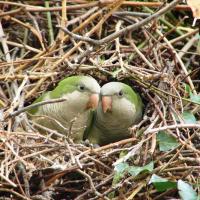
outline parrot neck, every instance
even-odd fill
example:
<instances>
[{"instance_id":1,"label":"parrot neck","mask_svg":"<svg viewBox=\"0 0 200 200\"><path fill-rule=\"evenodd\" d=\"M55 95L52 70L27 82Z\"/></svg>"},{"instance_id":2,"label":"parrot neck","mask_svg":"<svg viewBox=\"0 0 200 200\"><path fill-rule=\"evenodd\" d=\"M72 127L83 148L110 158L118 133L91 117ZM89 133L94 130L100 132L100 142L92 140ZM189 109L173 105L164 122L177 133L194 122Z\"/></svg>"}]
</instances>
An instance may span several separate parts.
<instances>
[{"instance_id":1,"label":"parrot neck","mask_svg":"<svg viewBox=\"0 0 200 200\"><path fill-rule=\"evenodd\" d=\"M77 121L83 113L88 113L85 109L88 101L89 99L88 95L80 95L81 94L77 91L72 92L72 93L65 95L64 95L61 97L66 98L66 101L53 104L47 104L41 107L40 113L54 118L64 124L71 122L71 120L77 118ZM49 99L48 95L46 99Z\"/></svg>"},{"instance_id":2,"label":"parrot neck","mask_svg":"<svg viewBox=\"0 0 200 200\"><path fill-rule=\"evenodd\" d=\"M82 140L84 130L85 130L89 114L89 110L86 110L86 107L89 100L89 95L85 94L80 95L80 91L75 91L71 93L61 96L62 98L66 98L66 101L52 104L46 104L40 107L39 108L38 115L42 115L47 116L46 120L44 120L44 126L50 127L51 129L56 130L63 134L67 134L70 132L73 136L71 137L75 140L73 141L78 141ZM50 99L50 96L46 96L45 100ZM41 124L43 123L42 121Z\"/></svg>"},{"instance_id":3,"label":"parrot neck","mask_svg":"<svg viewBox=\"0 0 200 200\"><path fill-rule=\"evenodd\" d=\"M119 127L119 123L118 121L118 125L113 124L112 121L108 121L100 120L99 119L96 115L94 122L94 123L96 127L104 132L109 133L113 133L117 134L122 132L126 133L128 132L128 128L126 127Z\"/></svg>"},{"instance_id":4,"label":"parrot neck","mask_svg":"<svg viewBox=\"0 0 200 200\"><path fill-rule=\"evenodd\" d=\"M107 132L116 134L123 133L121 132L127 133L129 132L128 129L134 122L135 115L136 111L135 107L131 102L124 98L118 100L114 100L112 104L112 108L111 112L108 112L104 113L101 106L98 107L97 112L95 118L95 123L97 127Z\"/></svg>"}]
</instances>

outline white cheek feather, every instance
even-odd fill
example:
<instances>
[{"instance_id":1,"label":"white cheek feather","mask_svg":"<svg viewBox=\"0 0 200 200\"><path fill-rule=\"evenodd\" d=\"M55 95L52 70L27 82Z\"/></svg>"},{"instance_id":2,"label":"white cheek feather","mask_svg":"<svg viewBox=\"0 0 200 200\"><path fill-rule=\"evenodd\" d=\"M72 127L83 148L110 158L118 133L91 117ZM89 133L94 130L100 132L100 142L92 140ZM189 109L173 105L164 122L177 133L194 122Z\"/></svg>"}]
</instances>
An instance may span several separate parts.
<instances>
[{"instance_id":1,"label":"white cheek feather","mask_svg":"<svg viewBox=\"0 0 200 200\"><path fill-rule=\"evenodd\" d=\"M89 110L86 110L86 106L89 100L89 95L86 93L82 93L78 91L75 91L71 93L63 96L61 96L67 99L66 101L53 104L47 104L39 107L39 111L38 111L37 115L44 115L48 116L46 121L41 121L41 125L47 126L48 127L54 130L56 130L63 134L66 134L70 127L72 138L76 141L82 140L84 131L86 127L88 121L89 113L90 115ZM51 98L48 96L44 99L47 100ZM57 125L61 123L61 126ZM65 129L61 128L64 127Z\"/></svg>"},{"instance_id":2,"label":"white cheek feather","mask_svg":"<svg viewBox=\"0 0 200 200\"><path fill-rule=\"evenodd\" d=\"M135 115L136 109L134 105L128 100L126 98L122 98L120 99L116 99L113 101L112 108L112 113L114 117L118 118L118 123L120 123L120 121L126 121L128 125L129 124L132 124L135 119Z\"/></svg>"},{"instance_id":3,"label":"white cheek feather","mask_svg":"<svg viewBox=\"0 0 200 200\"><path fill-rule=\"evenodd\" d=\"M76 117L80 117L84 112L88 101L89 101L89 97L86 93L82 93L78 91L75 91L71 93L63 96L62 97L62 98L66 98L66 101L58 103L48 104L45 105L40 107L39 110L39 114L46 115L55 119L61 122L62 123L70 122L72 120ZM44 99L47 100L51 98L48 96Z\"/></svg>"},{"instance_id":4,"label":"white cheek feather","mask_svg":"<svg viewBox=\"0 0 200 200\"><path fill-rule=\"evenodd\" d=\"M130 126L134 123L136 116L135 117L136 110L135 106L129 101L127 99L123 98L115 98L117 99L113 99L112 107L112 111L110 112L103 113L102 108L100 105L97 111L97 117L96 122L98 123L97 127L98 126L102 128L105 128L106 131L110 130L114 130L114 133L117 134L122 131L126 132Z\"/></svg>"}]
</instances>

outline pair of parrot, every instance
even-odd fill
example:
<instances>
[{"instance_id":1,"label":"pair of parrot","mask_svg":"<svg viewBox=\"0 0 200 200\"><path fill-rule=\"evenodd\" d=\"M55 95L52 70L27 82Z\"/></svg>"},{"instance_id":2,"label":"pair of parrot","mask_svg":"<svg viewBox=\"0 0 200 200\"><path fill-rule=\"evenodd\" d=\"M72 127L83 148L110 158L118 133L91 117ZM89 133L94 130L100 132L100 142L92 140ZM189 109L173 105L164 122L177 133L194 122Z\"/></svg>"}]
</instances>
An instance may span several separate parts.
<instances>
[{"instance_id":1,"label":"pair of parrot","mask_svg":"<svg viewBox=\"0 0 200 200\"><path fill-rule=\"evenodd\" d=\"M55 89L44 94L37 99L34 103L53 99L62 98L66 101L47 104L33 108L29 111L33 121L43 126L57 131L60 133L67 135L77 143L83 140L88 139L90 143L101 145L103 145L130 137L129 127L139 122L142 118L143 104L139 95L134 92L130 86L120 82L110 82L100 87L97 81L93 77L87 76L70 76L61 81Z\"/></svg>"}]
</instances>

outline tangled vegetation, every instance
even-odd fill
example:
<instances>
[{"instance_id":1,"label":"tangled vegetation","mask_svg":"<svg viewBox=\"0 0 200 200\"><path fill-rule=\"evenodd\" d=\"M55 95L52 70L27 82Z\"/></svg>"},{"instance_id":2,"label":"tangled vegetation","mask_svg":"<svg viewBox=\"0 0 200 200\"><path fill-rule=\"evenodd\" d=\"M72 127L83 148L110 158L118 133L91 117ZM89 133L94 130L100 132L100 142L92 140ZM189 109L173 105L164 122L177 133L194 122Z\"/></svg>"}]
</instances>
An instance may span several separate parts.
<instances>
[{"instance_id":1,"label":"tangled vegetation","mask_svg":"<svg viewBox=\"0 0 200 200\"><path fill-rule=\"evenodd\" d=\"M200 60L200 48L198 22L196 26L192 27L193 18L190 8L180 0L174 0L167 4L160 2L111 1L61 0L51 1L29 0L15 1L0 1L1 14L0 29L1 46L0 53L0 150L0 199L129 199L197 199L199 191L200 161L200 126L199 122L200 88L199 82ZM142 97L145 107L143 121L131 128L133 137L118 142L95 148L88 144L75 144L63 135L59 135L55 138L55 133L51 132L47 135L42 134L35 130L33 122L27 117L26 108L42 93L53 88L61 79L74 74L85 74L93 76L102 85L112 80L125 82L135 89Z\"/></svg>"}]
</instances>

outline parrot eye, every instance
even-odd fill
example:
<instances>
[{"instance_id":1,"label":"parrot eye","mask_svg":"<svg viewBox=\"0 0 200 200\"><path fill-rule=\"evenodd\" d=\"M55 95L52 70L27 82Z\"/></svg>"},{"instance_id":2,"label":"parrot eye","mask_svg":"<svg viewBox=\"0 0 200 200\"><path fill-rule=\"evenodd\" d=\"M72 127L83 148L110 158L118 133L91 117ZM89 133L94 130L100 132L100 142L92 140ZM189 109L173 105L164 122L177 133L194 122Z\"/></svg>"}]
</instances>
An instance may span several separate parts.
<instances>
[{"instance_id":1,"label":"parrot eye","mask_svg":"<svg viewBox=\"0 0 200 200\"><path fill-rule=\"evenodd\" d=\"M83 85L79 85L79 89L82 91L86 90L85 89L85 86Z\"/></svg>"},{"instance_id":2,"label":"parrot eye","mask_svg":"<svg viewBox=\"0 0 200 200\"><path fill-rule=\"evenodd\" d=\"M122 97L124 94L122 90L120 92L119 90L118 96Z\"/></svg>"}]
</instances>

